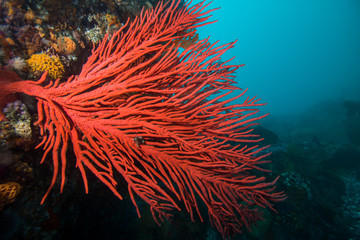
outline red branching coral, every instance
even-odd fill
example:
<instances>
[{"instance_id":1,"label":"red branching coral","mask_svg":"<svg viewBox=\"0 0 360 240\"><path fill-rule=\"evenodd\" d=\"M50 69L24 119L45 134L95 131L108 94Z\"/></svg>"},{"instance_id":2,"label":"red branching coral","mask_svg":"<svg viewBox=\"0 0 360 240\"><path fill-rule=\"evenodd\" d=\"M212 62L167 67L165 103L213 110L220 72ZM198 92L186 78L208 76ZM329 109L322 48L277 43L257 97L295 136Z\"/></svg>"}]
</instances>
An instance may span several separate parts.
<instances>
[{"instance_id":1,"label":"red branching coral","mask_svg":"<svg viewBox=\"0 0 360 240\"><path fill-rule=\"evenodd\" d=\"M88 192L87 170L91 172L107 186L117 197L122 198L118 191L116 178L121 175L127 183L129 194L140 215L135 199L135 194L149 204L155 221L171 217L171 210L185 208L194 220L194 212L202 219L199 208L200 200L206 205L211 222L225 237L240 232L243 226L249 226L261 217L257 206L273 208L271 202L284 199L283 192L274 192L276 179L271 182L265 182L265 178L253 175L257 170L264 171L260 165L266 162L259 148L246 146L247 142L256 142L257 136L251 133L252 127L260 117L256 117L258 102L255 98L246 98L242 103L230 105L235 99L239 102L244 92L231 99L225 97L235 90L239 90L234 84L232 75L239 66L220 61L221 55L233 47L234 43L219 46L209 43L208 39L200 40L181 52L177 39L185 39L192 29L205 25L211 11L205 11L204 3L193 6L180 6L180 1L174 1L169 5L159 5L154 9L143 12L132 23L128 22L110 38L106 37L92 53L79 75L70 77L66 82L55 81L44 87L46 73L37 81L10 81L11 74L1 72L0 77L2 84L0 90L3 95L21 91L38 99L38 122L44 140L38 145L44 147L45 152L41 162L45 161L47 155L51 152L54 166L51 184L42 201L46 198L60 174L62 191L65 183L66 153L68 145L72 144L76 159L76 164L82 175L86 192Z\"/></svg>"}]
</instances>

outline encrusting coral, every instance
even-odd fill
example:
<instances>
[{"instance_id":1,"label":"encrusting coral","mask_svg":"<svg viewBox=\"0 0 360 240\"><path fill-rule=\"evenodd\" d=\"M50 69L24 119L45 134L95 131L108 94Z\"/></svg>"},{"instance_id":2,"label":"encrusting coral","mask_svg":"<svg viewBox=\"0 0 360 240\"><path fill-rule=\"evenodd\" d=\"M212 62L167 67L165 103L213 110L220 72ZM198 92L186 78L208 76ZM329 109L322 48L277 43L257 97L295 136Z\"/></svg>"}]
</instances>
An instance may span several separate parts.
<instances>
[{"instance_id":1,"label":"encrusting coral","mask_svg":"<svg viewBox=\"0 0 360 240\"><path fill-rule=\"evenodd\" d=\"M45 162L47 154L52 153L53 177L49 188L42 201L48 196L60 174L61 180L60 187L62 192L64 188L68 145L72 143L77 165L82 175L86 192L88 192L87 171L91 172L120 199L123 199L117 188L119 175L127 182L129 194L140 215L135 198L135 194L149 204L154 218L157 222L172 216L172 210L181 210L182 205L189 213L193 221L196 213L202 220L202 214L199 207L201 201L207 208L212 225L221 232L224 238L242 231L244 226L248 227L262 217L258 207L268 207L273 209L272 202L285 199L284 193L274 191L276 179L267 183L265 177L253 175L264 170L261 165L268 162L264 158L269 154L261 154L262 148L246 145L262 140L251 129L262 116L257 116L258 99L246 98L241 101L246 92L241 92L235 97L228 99L228 95L240 89L234 85L233 74L240 66L221 61L221 56L235 44L233 43L217 46L206 39L194 41L183 51L179 50L178 39L197 39L196 28L207 24L208 15L212 10L206 11L204 2L191 7L187 5L181 6L179 0L166 4L159 4L156 8L144 11L133 22L129 21L109 39L105 38L92 52L79 75L73 76L64 82L56 80L43 87L47 72L37 81L16 81L17 77L12 73L0 71L0 103L6 100L5 96L19 91L37 98L38 124L43 140L39 145L44 147L45 152L41 162Z\"/></svg>"},{"instance_id":2,"label":"encrusting coral","mask_svg":"<svg viewBox=\"0 0 360 240\"><path fill-rule=\"evenodd\" d=\"M57 38L57 43L53 45L53 48L57 51L66 55L69 55L75 52L76 48L76 44L75 43L70 37L65 36L61 36Z\"/></svg>"},{"instance_id":3,"label":"encrusting coral","mask_svg":"<svg viewBox=\"0 0 360 240\"><path fill-rule=\"evenodd\" d=\"M27 60L26 61L29 66L32 73L36 74L40 73L41 74L46 71L51 78L53 79L57 79L62 77L64 73L64 67L60 60L60 58L56 56L51 56L45 53L37 53L39 54L34 54Z\"/></svg>"},{"instance_id":4,"label":"encrusting coral","mask_svg":"<svg viewBox=\"0 0 360 240\"><path fill-rule=\"evenodd\" d=\"M8 182L6 183L0 184L0 210L6 205L13 202L18 194L20 193L21 189L21 185L15 182Z\"/></svg>"}]
</instances>

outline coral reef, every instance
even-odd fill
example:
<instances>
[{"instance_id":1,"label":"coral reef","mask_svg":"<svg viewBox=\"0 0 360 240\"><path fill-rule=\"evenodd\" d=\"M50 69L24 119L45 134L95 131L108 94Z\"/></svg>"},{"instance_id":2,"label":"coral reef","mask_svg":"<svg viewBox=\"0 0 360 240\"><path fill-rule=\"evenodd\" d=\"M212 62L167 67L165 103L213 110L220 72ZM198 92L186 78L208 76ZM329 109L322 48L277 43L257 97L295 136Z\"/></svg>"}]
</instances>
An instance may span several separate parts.
<instances>
[{"instance_id":1,"label":"coral reef","mask_svg":"<svg viewBox=\"0 0 360 240\"><path fill-rule=\"evenodd\" d=\"M38 164L43 154L41 150L33 150L41 135L38 127L31 124L38 120L35 100L20 94L9 96L0 91L0 109L5 108L5 112L0 112L0 184L15 182L21 185L21 192L12 203L5 204L0 212L0 239L144 239L148 240L173 239L221 239L220 234L211 227L208 219L192 222L186 212L173 211L174 217L159 228L153 220L153 211L138 197L134 197L142 219L137 218L136 208L129 207L133 201L129 194L124 194L128 189L126 181L114 171L110 175L115 177L118 184L116 188L124 199L120 201L95 178L86 172L89 194L83 194L82 174L75 170L77 162L71 153L72 145L68 146L66 173L66 184L61 195L58 191L52 191L44 205L39 205L51 179L49 170L53 169L51 158L46 159L43 165ZM251 233L245 231L234 239L359 239L359 149L360 135L359 126L359 100L342 102L326 102L306 112L300 117L287 117L277 122L278 129L256 127L252 133L266 138L263 142L245 143L248 147L273 145L253 155L258 157L272 153L266 158L273 163L266 165L273 173L264 172L260 174L270 180L282 175L277 185L287 193L288 200L276 203L274 207L279 213L264 210L262 217L268 221L251 226ZM33 72L27 62L32 55L42 53L59 58L65 69L60 84L66 82L69 76L79 74L93 47L98 45L107 33L109 38L130 19L130 24L140 13L142 8L150 9L157 5L158 0L89 0L73 1L51 0L0 0L0 69L13 70L23 79L33 79ZM188 51L201 39L196 29L179 31L172 43ZM133 134L130 143L135 152L155 143L160 144L166 141L168 132L161 131L163 137L152 141L149 135ZM148 93L148 88L139 88L128 94L122 95L124 99L140 100L139 94L144 91L150 99L155 93ZM140 57L125 69L132 69L149 60L149 54ZM198 204L199 213L207 213L207 204ZM22 80L10 74L6 79ZM48 76L44 85L51 83L52 78ZM128 118L136 122L135 113ZM166 46L165 51L171 51L171 46ZM237 142L227 141L234 147ZM156 181L161 188L164 184L160 181ZM89 144L89 140L85 138L83 144ZM55 188L61 183L58 178ZM181 202L178 207L187 207ZM145 99L142 109L146 109ZM181 108L179 103L174 108ZM202 202L197 196L196 201Z\"/></svg>"},{"instance_id":2,"label":"coral reef","mask_svg":"<svg viewBox=\"0 0 360 240\"><path fill-rule=\"evenodd\" d=\"M204 3L180 6L180 1L174 1L168 5L160 4L153 9L145 11L132 22L128 22L111 36L105 35L104 39L92 52L79 75L71 76L65 83L58 80L42 87L47 77L47 72L37 81L15 81L16 77L5 71L0 72L1 90L5 95L20 92L37 98L38 124L43 140L39 146L44 146L45 152L41 161L45 161L48 153L52 152L53 162L53 178L43 199L43 203L60 176L60 192L65 187L68 145L72 147L87 193L89 188L86 170L90 171L119 198L123 199L118 188L120 176L126 183L130 197L140 216L136 195L149 204L154 220L159 223L173 216L173 210L185 209L189 212L191 220L195 221L195 216L203 219L199 206L203 204L207 207L210 222L225 238L241 232L245 227L250 228L253 223L261 219L260 207L267 207L274 210L273 203L285 200L284 192L275 192L276 177L269 183L262 174L266 171L260 165L269 162L264 159L269 154L260 154L265 147L245 145L261 141L258 135L252 133L252 128L262 116L253 117L258 113L257 107L261 105L256 98L243 98L245 91L230 99L226 99L227 94L240 89L234 85L233 74L242 65L233 65L220 61L223 54L233 47L234 43L216 46L205 39L191 42L184 51L179 51L178 38L182 42L197 38L194 32L196 28L207 24L208 15L212 10L206 10ZM242 103L233 104L236 99Z\"/></svg>"},{"instance_id":3,"label":"coral reef","mask_svg":"<svg viewBox=\"0 0 360 240\"><path fill-rule=\"evenodd\" d=\"M130 0L114 1L70 1L65 3L59 0L32 0L12 1L0 0L0 65L7 69L11 69L16 70L19 75L27 79L31 78L35 69L25 67L23 63L35 54L44 53L50 56L57 54L65 68L66 74L71 75L76 72L88 56L93 45L101 40L106 33L110 35L118 29L126 22L128 18L134 19L140 12L143 7L150 8L155 5L160 0L151 0L147 1L143 0L135 1ZM56 78L59 76L52 76Z\"/></svg>"}]
</instances>

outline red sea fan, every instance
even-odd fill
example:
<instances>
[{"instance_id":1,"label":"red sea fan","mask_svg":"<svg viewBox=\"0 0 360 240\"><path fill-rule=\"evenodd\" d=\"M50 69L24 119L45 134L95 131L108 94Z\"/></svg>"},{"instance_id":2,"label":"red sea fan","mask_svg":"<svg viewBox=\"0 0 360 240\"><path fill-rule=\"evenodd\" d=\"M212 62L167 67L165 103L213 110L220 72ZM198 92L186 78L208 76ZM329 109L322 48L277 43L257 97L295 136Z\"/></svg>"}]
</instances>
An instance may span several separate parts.
<instances>
[{"instance_id":1,"label":"red sea fan","mask_svg":"<svg viewBox=\"0 0 360 240\"><path fill-rule=\"evenodd\" d=\"M65 184L66 153L68 144L72 144L78 167L83 177L86 193L88 189L87 172L91 172L107 186L117 197L122 198L116 188L119 175L127 182L129 194L140 215L135 199L135 194L149 204L154 218L157 222L171 216L171 210L185 208L194 220L194 211L202 219L199 209L200 200L206 205L211 222L225 237L240 232L244 225L248 227L261 217L257 206L272 208L271 202L284 199L283 192L274 192L274 182L265 182L265 178L252 175L257 171L265 171L259 166L266 161L259 148L246 146L247 142L256 142L256 135L251 133L255 121L263 117L256 117L258 100L246 98L242 103L230 105L235 99L238 103L244 92L231 99L225 99L232 91L241 89L235 87L232 74L239 66L222 62L220 58L234 43L219 46L209 43L208 39L198 41L183 51L179 51L180 41L194 35L195 28L207 24L208 15L212 10L206 11L204 3L193 6L180 6L180 1L174 1L168 5L160 4L154 9L143 12L132 23L128 22L110 38L106 37L92 53L79 75L70 77L66 82L55 81L44 87L46 73L37 81L11 81L13 75L6 72L0 74L1 85L0 92L2 97L15 92L22 92L36 97L38 101L38 125L44 140L39 144L46 150L41 162L45 161L48 153L52 152L53 164L53 176L51 184L42 201L47 197L57 178L61 176L61 192Z\"/></svg>"}]
</instances>

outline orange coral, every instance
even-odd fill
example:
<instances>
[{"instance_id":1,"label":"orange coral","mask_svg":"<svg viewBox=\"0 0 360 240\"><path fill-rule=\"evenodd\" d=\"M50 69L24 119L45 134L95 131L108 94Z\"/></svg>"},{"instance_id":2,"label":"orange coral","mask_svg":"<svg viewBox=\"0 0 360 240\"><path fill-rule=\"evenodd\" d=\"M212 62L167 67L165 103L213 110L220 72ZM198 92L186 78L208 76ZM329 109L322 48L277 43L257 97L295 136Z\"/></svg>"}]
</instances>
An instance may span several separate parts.
<instances>
[{"instance_id":1,"label":"orange coral","mask_svg":"<svg viewBox=\"0 0 360 240\"><path fill-rule=\"evenodd\" d=\"M19 194L21 189L21 185L15 182L7 182L9 183L0 184L0 209L5 205L13 202L18 194Z\"/></svg>"},{"instance_id":2,"label":"orange coral","mask_svg":"<svg viewBox=\"0 0 360 240\"><path fill-rule=\"evenodd\" d=\"M115 27L119 27L121 26L121 22L120 24L116 16L111 14L106 14L106 16L105 17L108 24L108 28L109 27L113 25L117 26Z\"/></svg>"},{"instance_id":3,"label":"orange coral","mask_svg":"<svg viewBox=\"0 0 360 240\"><path fill-rule=\"evenodd\" d=\"M53 46L57 52L62 53L66 55L69 55L73 53L76 49L76 45L74 41L69 37L63 36L61 36L57 38L57 44L53 44L55 45Z\"/></svg>"},{"instance_id":4,"label":"orange coral","mask_svg":"<svg viewBox=\"0 0 360 240\"><path fill-rule=\"evenodd\" d=\"M35 16L36 18L34 11L30 9L31 10L28 10L25 12L24 19L30 21L31 21L35 20Z\"/></svg>"}]
</instances>

